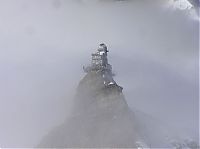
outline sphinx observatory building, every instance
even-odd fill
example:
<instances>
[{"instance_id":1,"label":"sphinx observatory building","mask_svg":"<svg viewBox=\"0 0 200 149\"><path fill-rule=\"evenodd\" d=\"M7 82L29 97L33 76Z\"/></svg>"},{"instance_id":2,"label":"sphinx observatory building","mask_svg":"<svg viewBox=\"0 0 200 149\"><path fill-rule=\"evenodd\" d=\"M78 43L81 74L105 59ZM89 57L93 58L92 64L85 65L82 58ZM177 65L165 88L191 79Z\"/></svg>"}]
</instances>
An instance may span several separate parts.
<instances>
[{"instance_id":1,"label":"sphinx observatory building","mask_svg":"<svg viewBox=\"0 0 200 149\"><path fill-rule=\"evenodd\" d=\"M103 43L101 44L100 44L96 52L91 54L92 58L91 63L91 65L86 67L83 66L83 68L84 72L89 73L93 72L94 73L99 74L101 75L103 79L103 83L106 89L107 88L113 88L118 89L121 93L123 88L116 83L113 78L114 75L112 71L112 67L108 62L107 53L109 52L106 45Z\"/></svg>"}]
</instances>

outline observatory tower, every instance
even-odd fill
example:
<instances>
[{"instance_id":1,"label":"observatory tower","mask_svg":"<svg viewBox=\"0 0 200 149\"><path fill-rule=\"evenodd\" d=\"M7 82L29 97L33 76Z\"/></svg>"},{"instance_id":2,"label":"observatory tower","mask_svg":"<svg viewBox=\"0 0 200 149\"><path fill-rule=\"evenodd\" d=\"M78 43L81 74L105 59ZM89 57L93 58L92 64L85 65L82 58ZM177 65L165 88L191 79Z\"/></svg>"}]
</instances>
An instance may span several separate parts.
<instances>
[{"instance_id":1,"label":"observatory tower","mask_svg":"<svg viewBox=\"0 0 200 149\"><path fill-rule=\"evenodd\" d=\"M84 71L85 72L87 73L93 71L102 72L106 71L110 73L112 73L112 67L109 63L108 65L107 53L110 51L107 50L107 46L103 43L101 44L100 44L97 50L97 52L91 54L92 56L92 58L91 65L86 67L83 67Z\"/></svg>"},{"instance_id":2,"label":"observatory tower","mask_svg":"<svg viewBox=\"0 0 200 149\"><path fill-rule=\"evenodd\" d=\"M83 68L84 72L89 73L93 72L102 75L104 82L103 82L106 87L113 87L118 88L121 92L123 88L117 85L113 78L112 67L108 62L107 53L109 52L106 45L103 43L99 45L96 52L91 54L92 58L91 63L89 66L85 67L83 65Z\"/></svg>"}]
</instances>

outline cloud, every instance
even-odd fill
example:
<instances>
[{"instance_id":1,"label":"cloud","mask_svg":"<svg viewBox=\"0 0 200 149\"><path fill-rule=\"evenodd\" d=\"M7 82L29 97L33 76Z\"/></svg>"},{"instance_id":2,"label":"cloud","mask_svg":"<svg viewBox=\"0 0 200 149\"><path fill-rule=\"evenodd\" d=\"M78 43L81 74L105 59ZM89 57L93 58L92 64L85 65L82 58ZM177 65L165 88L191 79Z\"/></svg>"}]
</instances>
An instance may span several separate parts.
<instances>
[{"instance_id":1,"label":"cloud","mask_svg":"<svg viewBox=\"0 0 200 149\"><path fill-rule=\"evenodd\" d=\"M178 12L172 13L152 5L147 7L143 2L135 1L128 4L124 3L98 3L90 5L79 3L79 1L32 0L28 1L24 0L15 1L11 0L1 0L0 5L0 63L1 73L0 78L1 84L0 103L2 107L0 111L1 122L0 127L0 138L2 146L9 147L11 146L18 147L32 146L37 144L42 136L46 133L54 126L58 125L63 122L66 116L69 115L74 93L77 85L79 81L83 76L82 66L90 63L90 55L99 43L105 42L110 49L109 60L117 74L116 81L124 87L124 92L130 106L142 110L159 118L171 121L172 125L180 126L180 129L187 128L192 129L191 136L197 135L192 131L196 130L197 120L195 114L196 114L198 99L196 98L197 90L198 44L198 24L188 19L184 14ZM185 118L187 122L181 123Z\"/></svg>"}]
</instances>

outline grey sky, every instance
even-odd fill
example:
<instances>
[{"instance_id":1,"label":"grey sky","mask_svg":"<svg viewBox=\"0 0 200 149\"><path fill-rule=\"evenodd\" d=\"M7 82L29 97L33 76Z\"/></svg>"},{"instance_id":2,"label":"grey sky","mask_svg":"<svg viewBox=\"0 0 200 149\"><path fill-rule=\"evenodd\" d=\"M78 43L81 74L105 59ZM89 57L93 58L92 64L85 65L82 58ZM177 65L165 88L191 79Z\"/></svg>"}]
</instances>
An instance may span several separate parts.
<instances>
[{"instance_id":1,"label":"grey sky","mask_svg":"<svg viewBox=\"0 0 200 149\"><path fill-rule=\"evenodd\" d=\"M54 126L61 124L70 113L70 109L78 82L83 76L82 66L90 63L90 55L95 49L99 43L105 42L110 50L109 59L117 75L115 78L117 83L124 87L124 93L129 105L132 109L138 109L166 122L175 127L179 127L180 131L186 133L191 137L197 139L198 115L198 22L191 19L183 12L171 12L165 9L159 9L155 6L147 6L142 3L137 1L128 3L80 3L79 1L55 0L0 0L0 95L0 147L19 147L36 145L42 137Z\"/></svg>"}]
</instances>

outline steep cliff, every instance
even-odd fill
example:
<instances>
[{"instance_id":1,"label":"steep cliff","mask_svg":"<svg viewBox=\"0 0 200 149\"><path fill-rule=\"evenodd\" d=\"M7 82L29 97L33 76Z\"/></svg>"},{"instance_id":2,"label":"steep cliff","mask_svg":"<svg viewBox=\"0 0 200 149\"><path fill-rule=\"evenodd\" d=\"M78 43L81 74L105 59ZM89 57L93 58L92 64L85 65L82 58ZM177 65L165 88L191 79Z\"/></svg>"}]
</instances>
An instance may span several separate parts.
<instances>
[{"instance_id":1,"label":"steep cliff","mask_svg":"<svg viewBox=\"0 0 200 149\"><path fill-rule=\"evenodd\" d=\"M129 148L146 147L161 148L165 147L170 148L174 147L179 148L197 148L197 143L190 140L183 140L178 133L172 131L164 124L144 113L130 110L127 104L122 91L123 88L116 83L113 78L112 69L111 65L108 64L107 55L108 50L105 44L101 44L97 51L98 52L92 54L92 61L90 66L83 69L87 73L80 82L77 89L71 114L71 117L66 120L64 124L55 128L45 136L38 146L38 147L59 148L85 148L83 147L92 148L98 148L102 147L113 148Z\"/></svg>"},{"instance_id":2,"label":"steep cliff","mask_svg":"<svg viewBox=\"0 0 200 149\"><path fill-rule=\"evenodd\" d=\"M137 133L134 127L133 118L132 112L130 111L122 93L118 85L114 86L106 87L104 84L104 80L101 74L102 73L90 72L81 80L77 90L76 96L74 100L74 106L71 118L67 120L65 124L57 128L56 128L45 137L39 146L42 147L135 147L135 142L138 138Z\"/></svg>"}]
</instances>

